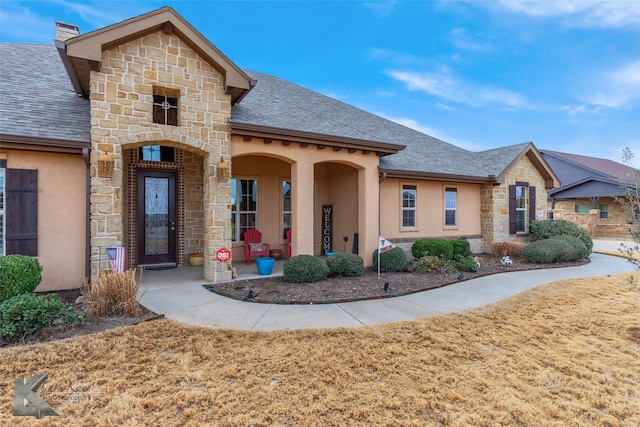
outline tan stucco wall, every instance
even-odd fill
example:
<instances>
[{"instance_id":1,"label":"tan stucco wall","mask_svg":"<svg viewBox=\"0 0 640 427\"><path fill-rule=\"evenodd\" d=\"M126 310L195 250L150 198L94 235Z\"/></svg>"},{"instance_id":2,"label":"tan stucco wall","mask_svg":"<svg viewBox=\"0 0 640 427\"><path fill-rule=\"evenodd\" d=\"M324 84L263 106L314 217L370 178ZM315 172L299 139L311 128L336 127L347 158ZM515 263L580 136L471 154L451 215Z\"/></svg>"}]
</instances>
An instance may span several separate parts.
<instances>
[{"instance_id":1,"label":"tan stucco wall","mask_svg":"<svg viewBox=\"0 0 640 427\"><path fill-rule=\"evenodd\" d=\"M156 32L103 52L100 72L91 71L91 137L93 150L91 156L91 222L92 276L95 277L99 269L108 268L105 262L98 266L100 248L124 245L125 234L124 229L123 150L143 145L166 145L183 148L203 156L203 201L204 223L205 279L212 281L231 280L231 273L226 266L214 260L216 249L230 246L231 223L226 207L230 202L230 189L228 183L218 181L215 177L215 166L223 155L229 161L230 139L228 124L231 109L230 96L225 93L225 78L177 36ZM154 124L152 116L153 86L179 90L179 126ZM112 178L97 177L97 157L106 152L115 159L115 170Z\"/></svg>"},{"instance_id":2,"label":"tan stucco wall","mask_svg":"<svg viewBox=\"0 0 640 427\"><path fill-rule=\"evenodd\" d=\"M400 240L414 240L427 237L445 237L476 236L480 234L480 185L445 182L394 179L389 178L381 183L381 235L387 239ZM403 228L401 219L402 199L402 185L417 185L416 200L416 209L417 223L415 228ZM457 189L457 227L445 227L444 212L445 187L452 187Z\"/></svg>"},{"instance_id":3,"label":"tan stucco wall","mask_svg":"<svg viewBox=\"0 0 640 427\"><path fill-rule=\"evenodd\" d=\"M38 171L38 258L43 268L42 275L43 279L36 291L47 291L78 288L82 285L85 274L85 234L86 188L85 184L86 166L81 155L49 153L37 153L25 151L0 150L0 153L6 154L8 168L23 169L34 169Z\"/></svg>"},{"instance_id":4,"label":"tan stucco wall","mask_svg":"<svg viewBox=\"0 0 640 427\"><path fill-rule=\"evenodd\" d=\"M509 185L513 185L517 182L527 182L529 186L536 186L536 220L547 219L547 192L544 178L525 154L520 157L516 159L504 174L501 185L483 184L481 192L482 200L481 212L482 224L482 233L484 237L485 250L488 251L491 243L506 241L528 241L529 203L529 192L527 196L526 208L527 216L527 232L519 234L509 234Z\"/></svg>"},{"instance_id":5,"label":"tan stucco wall","mask_svg":"<svg viewBox=\"0 0 640 427\"><path fill-rule=\"evenodd\" d=\"M261 138L256 137L246 142L241 136L233 135L231 149L233 159L232 174L236 178L264 175L264 181L259 184L259 200L267 198L279 210L260 211L259 223L264 238L274 242L279 242L281 209L280 194L280 181L285 177L292 181L293 254L321 254L320 212L323 204L332 204L334 208L334 248L341 252L344 247L343 236L348 236L347 251L351 251L353 232L359 232L359 253L369 266L371 255L377 247L377 237L378 217L377 212L378 190L378 158L374 153L364 154L359 151L350 154L346 148L338 151L328 148L320 150L312 144L304 147L297 143L284 144L279 140L273 140L266 145ZM252 156L253 167L243 162L244 156ZM314 217L314 187L316 192L316 214ZM279 159L281 163L269 163L269 158ZM239 256L239 249L234 249L234 257Z\"/></svg>"}]
</instances>

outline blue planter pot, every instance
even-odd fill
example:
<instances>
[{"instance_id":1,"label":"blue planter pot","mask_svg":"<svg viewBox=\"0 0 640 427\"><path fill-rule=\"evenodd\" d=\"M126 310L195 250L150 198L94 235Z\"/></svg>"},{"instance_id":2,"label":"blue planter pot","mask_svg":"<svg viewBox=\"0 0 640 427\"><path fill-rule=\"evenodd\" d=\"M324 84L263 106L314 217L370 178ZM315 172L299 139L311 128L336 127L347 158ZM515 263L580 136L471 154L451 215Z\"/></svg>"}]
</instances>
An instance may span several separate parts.
<instances>
[{"instance_id":1,"label":"blue planter pot","mask_svg":"<svg viewBox=\"0 0 640 427\"><path fill-rule=\"evenodd\" d=\"M256 264L258 271L259 275L270 275L272 272L274 266L275 260L274 258L270 257L259 257L261 258L256 258Z\"/></svg>"},{"instance_id":2,"label":"blue planter pot","mask_svg":"<svg viewBox=\"0 0 640 427\"><path fill-rule=\"evenodd\" d=\"M331 256L336 254L336 252L332 251L327 251L329 252L325 252L325 257L327 257L327 258Z\"/></svg>"}]
</instances>

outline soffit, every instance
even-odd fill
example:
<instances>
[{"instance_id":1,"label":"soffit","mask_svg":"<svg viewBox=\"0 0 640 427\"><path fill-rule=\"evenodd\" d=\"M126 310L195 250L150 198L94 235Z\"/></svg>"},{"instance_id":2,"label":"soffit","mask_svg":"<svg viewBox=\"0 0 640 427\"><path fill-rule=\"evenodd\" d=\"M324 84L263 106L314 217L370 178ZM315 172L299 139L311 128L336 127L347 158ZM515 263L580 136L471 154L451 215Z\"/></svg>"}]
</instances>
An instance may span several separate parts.
<instances>
[{"instance_id":1,"label":"soffit","mask_svg":"<svg viewBox=\"0 0 640 427\"><path fill-rule=\"evenodd\" d=\"M225 89L232 98L232 103L238 102L252 87L253 83L249 77L200 33L170 7L164 7L155 11L79 36L69 39L64 42L57 42L57 46L65 51L81 92L82 96L89 97L89 78L91 70L98 70L102 59L102 52L132 40L160 31L178 36L213 67L225 77Z\"/></svg>"}]
</instances>

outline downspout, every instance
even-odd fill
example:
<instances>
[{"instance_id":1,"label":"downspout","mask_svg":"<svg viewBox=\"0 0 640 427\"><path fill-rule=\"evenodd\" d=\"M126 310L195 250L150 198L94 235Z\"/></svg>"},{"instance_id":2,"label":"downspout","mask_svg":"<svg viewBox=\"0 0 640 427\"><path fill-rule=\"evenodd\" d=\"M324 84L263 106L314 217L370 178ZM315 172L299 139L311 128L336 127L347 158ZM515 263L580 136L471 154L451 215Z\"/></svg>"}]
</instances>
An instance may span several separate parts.
<instances>
[{"instance_id":1,"label":"downspout","mask_svg":"<svg viewBox=\"0 0 640 427\"><path fill-rule=\"evenodd\" d=\"M91 261L90 230L90 184L91 180L90 173L90 148L83 148L82 153L86 165L85 186L86 199L85 206L85 279L88 284L91 279Z\"/></svg>"}]
</instances>

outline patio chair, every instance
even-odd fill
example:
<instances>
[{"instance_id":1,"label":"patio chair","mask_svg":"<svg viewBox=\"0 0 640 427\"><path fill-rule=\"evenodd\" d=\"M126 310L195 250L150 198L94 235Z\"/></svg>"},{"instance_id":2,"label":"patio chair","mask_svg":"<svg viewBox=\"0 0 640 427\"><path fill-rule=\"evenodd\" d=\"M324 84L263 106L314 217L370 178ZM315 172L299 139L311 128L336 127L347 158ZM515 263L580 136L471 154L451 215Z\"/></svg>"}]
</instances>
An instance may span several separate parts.
<instances>
[{"instance_id":1,"label":"patio chair","mask_svg":"<svg viewBox=\"0 0 640 427\"><path fill-rule=\"evenodd\" d=\"M262 256L269 257L270 244L262 243L262 235L258 230L254 229L250 229L244 232L244 243L246 255L246 264L249 265L251 261L251 256Z\"/></svg>"},{"instance_id":2,"label":"patio chair","mask_svg":"<svg viewBox=\"0 0 640 427\"><path fill-rule=\"evenodd\" d=\"M291 259L292 245L292 232L290 228L289 228L285 230L286 241L287 257Z\"/></svg>"}]
</instances>

